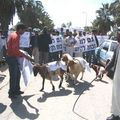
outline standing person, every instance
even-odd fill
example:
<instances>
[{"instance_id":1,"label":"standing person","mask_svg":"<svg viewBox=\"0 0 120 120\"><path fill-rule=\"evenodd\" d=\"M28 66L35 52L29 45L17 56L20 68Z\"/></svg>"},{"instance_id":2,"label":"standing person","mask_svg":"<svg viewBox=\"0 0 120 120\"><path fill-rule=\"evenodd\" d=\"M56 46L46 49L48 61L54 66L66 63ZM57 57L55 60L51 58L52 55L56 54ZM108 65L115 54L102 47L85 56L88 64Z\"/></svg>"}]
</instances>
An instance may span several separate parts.
<instances>
[{"instance_id":1,"label":"standing person","mask_svg":"<svg viewBox=\"0 0 120 120\"><path fill-rule=\"evenodd\" d=\"M25 93L21 91L20 90L20 78L21 76L20 69L19 65L18 60L20 57L23 57L31 61L32 61L32 58L26 55L20 51L19 43L20 39L20 37L24 32L26 28L24 24L22 23L18 23L16 26L16 32L11 33L8 40L7 45L7 51L6 56L7 54L6 58L9 68L10 82L10 86L8 94L9 94L9 98L15 98L19 95Z\"/></svg>"},{"instance_id":2,"label":"standing person","mask_svg":"<svg viewBox=\"0 0 120 120\"><path fill-rule=\"evenodd\" d=\"M63 39L62 34L61 36L59 31L56 31L57 40L62 43L61 44L63 47ZM58 55L58 60L62 57L63 51L62 53L62 48L59 52L58 50L59 57Z\"/></svg>"},{"instance_id":3,"label":"standing person","mask_svg":"<svg viewBox=\"0 0 120 120\"><path fill-rule=\"evenodd\" d=\"M74 56L74 47L76 43L77 42L72 34L72 32L69 32L69 36L65 38L66 52L72 56L73 58Z\"/></svg>"},{"instance_id":4,"label":"standing person","mask_svg":"<svg viewBox=\"0 0 120 120\"><path fill-rule=\"evenodd\" d=\"M27 51L30 56L32 56L32 46L33 45L29 44L28 50ZM27 32L31 33L30 34L30 42L31 43L32 31L33 33L32 28L33 27L28 27Z\"/></svg>"},{"instance_id":5,"label":"standing person","mask_svg":"<svg viewBox=\"0 0 120 120\"><path fill-rule=\"evenodd\" d=\"M94 29L92 31L92 39L94 39L96 43L97 48L99 46L99 42L97 36L96 37L97 33L97 31L98 30Z\"/></svg>"},{"instance_id":6,"label":"standing person","mask_svg":"<svg viewBox=\"0 0 120 120\"><path fill-rule=\"evenodd\" d=\"M101 72L105 73L107 72L113 67L115 72L114 75L113 82L112 97L112 102L111 111L112 115L105 120L120 120L120 91L119 93L120 89L120 28L118 28L116 38L119 44L118 45L114 53L113 57L110 62L109 62L105 68L106 69Z\"/></svg>"},{"instance_id":7,"label":"standing person","mask_svg":"<svg viewBox=\"0 0 120 120\"><path fill-rule=\"evenodd\" d=\"M54 51L52 53L50 53L50 58L51 58L51 61L57 61L59 57L59 52L58 51ZM57 43L58 36L57 37L56 30L54 29L52 30L52 32L51 32L51 39L52 39L52 41L54 41L54 43ZM53 43L53 42L52 42Z\"/></svg>"},{"instance_id":8,"label":"standing person","mask_svg":"<svg viewBox=\"0 0 120 120\"><path fill-rule=\"evenodd\" d=\"M64 39L64 28L61 28L60 30L60 34Z\"/></svg>"},{"instance_id":9,"label":"standing person","mask_svg":"<svg viewBox=\"0 0 120 120\"><path fill-rule=\"evenodd\" d=\"M39 33L38 35L39 31L37 29L33 29L33 30L35 33L35 35L31 36L31 42L30 42L32 50L32 54L34 58L35 63L39 63L39 50L38 45L39 37Z\"/></svg>"},{"instance_id":10,"label":"standing person","mask_svg":"<svg viewBox=\"0 0 120 120\"><path fill-rule=\"evenodd\" d=\"M77 36L76 34L75 40L77 41L75 45L75 47L78 47L79 48L81 39L82 37L82 31L79 31ZM83 55L83 53L82 49L79 49L80 50L75 53L75 57L83 57L82 53Z\"/></svg>"},{"instance_id":11,"label":"standing person","mask_svg":"<svg viewBox=\"0 0 120 120\"><path fill-rule=\"evenodd\" d=\"M89 57L88 51L83 51L82 55L84 59L88 62L88 55ZM86 36L86 33L87 32L83 31L82 39L83 37L85 40Z\"/></svg>"},{"instance_id":12,"label":"standing person","mask_svg":"<svg viewBox=\"0 0 120 120\"><path fill-rule=\"evenodd\" d=\"M87 62L89 62L90 67L92 63L93 64L96 64L95 49L95 47L94 49L87 51L87 58L86 56L87 60L86 58ZM95 46L96 47L100 46L99 45L99 44L96 34L97 36L97 30L95 29L93 29L92 32L91 38L93 42L94 40Z\"/></svg>"},{"instance_id":13,"label":"standing person","mask_svg":"<svg viewBox=\"0 0 120 120\"><path fill-rule=\"evenodd\" d=\"M28 27L22 36L21 35L20 41L20 45L21 49L25 51L31 56L32 56L31 45L30 46L31 36L32 32L31 34L32 31L30 27L29 28ZM23 41L24 41L24 42L23 43Z\"/></svg>"},{"instance_id":14,"label":"standing person","mask_svg":"<svg viewBox=\"0 0 120 120\"><path fill-rule=\"evenodd\" d=\"M44 64L49 62L49 44L53 43L52 42L50 34L48 32L47 27L44 27L44 28L41 34L40 33L40 38L38 42L39 52L39 63L41 64L45 63Z\"/></svg>"},{"instance_id":15,"label":"standing person","mask_svg":"<svg viewBox=\"0 0 120 120\"><path fill-rule=\"evenodd\" d=\"M75 28L73 31L73 36L76 37L77 35L77 30Z\"/></svg>"}]
</instances>

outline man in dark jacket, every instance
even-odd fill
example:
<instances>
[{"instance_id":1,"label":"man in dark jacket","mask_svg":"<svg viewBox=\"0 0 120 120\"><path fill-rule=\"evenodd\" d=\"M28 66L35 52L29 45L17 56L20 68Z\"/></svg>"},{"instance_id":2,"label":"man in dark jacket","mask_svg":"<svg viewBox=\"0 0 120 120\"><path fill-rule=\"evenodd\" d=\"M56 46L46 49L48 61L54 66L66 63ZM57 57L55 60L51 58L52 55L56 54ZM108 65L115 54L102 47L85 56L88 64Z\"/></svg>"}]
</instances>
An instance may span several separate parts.
<instances>
[{"instance_id":1,"label":"man in dark jacket","mask_svg":"<svg viewBox=\"0 0 120 120\"><path fill-rule=\"evenodd\" d=\"M41 64L45 63L43 64L48 63L49 55L49 44L53 43L52 42L50 34L48 32L47 27L44 27L44 28L40 36L40 38L38 42L39 52L39 63Z\"/></svg>"},{"instance_id":2,"label":"man in dark jacket","mask_svg":"<svg viewBox=\"0 0 120 120\"><path fill-rule=\"evenodd\" d=\"M30 42L32 50L32 54L34 58L35 63L39 63L39 49L38 45L39 37L39 30L35 29L33 29L33 30L35 34L31 36L31 41Z\"/></svg>"}]
</instances>

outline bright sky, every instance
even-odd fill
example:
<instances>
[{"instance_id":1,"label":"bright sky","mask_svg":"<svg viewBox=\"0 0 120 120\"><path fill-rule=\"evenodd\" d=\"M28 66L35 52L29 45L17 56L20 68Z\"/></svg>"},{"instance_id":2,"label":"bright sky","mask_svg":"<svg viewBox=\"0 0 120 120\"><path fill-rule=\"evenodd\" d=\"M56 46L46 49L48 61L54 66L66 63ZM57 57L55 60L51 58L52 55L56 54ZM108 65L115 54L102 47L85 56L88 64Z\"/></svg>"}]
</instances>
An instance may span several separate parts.
<instances>
[{"instance_id":1,"label":"bright sky","mask_svg":"<svg viewBox=\"0 0 120 120\"><path fill-rule=\"evenodd\" d=\"M91 23L96 17L96 10L98 10L101 6L102 8L102 3L110 3L114 1L115 0L41 0L42 3L46 12L48 12L48 13L53 21L55 25L55 27L61 27L62 23L66 23L65 24L70 21L72 22L72 27L83 27L87 25L87 26L91 25ZM16 14L13 21L14 25L15 25L18 21L17 15Z\"/></svg>"},{"instance_id":2,"label":"bright sky","mask_svg":"<svg viewBox=\"0 0 120 120\"><path fill-rule=\"evenodd\" d=\"M84 27L86 25L91 25L91 23L96 17L96 10L98 10L101 6L102 8L102 3L111 3L115 0L41 0L42 3L45 9L48 13L56 26L57 27L61 27L62 22L63 23L67 24L66 23L70 21L72 22L72 27Z\"/></svg>"}]
</instances>

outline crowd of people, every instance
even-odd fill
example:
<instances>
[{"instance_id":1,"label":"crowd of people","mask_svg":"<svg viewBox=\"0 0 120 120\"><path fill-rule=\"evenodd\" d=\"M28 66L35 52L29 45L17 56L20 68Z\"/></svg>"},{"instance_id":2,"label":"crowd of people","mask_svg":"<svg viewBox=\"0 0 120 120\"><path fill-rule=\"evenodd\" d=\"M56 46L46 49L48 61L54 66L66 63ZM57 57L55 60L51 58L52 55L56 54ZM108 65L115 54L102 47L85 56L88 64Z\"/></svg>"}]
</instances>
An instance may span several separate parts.
<instances>
[{"instance_id":1,"label":"crowd of people","mask_svg":"<svg viewBox=\"0 0 120 120\"><path fill-rule=\"evenodd\" d=\"M90 38L95 41L95 47L99 47L99 42L96 36L97 32L94 28L89 34L84 31L79 31L75 30L71 31L67 28L65 32L63 28L60 29L60 31L54 29L52 30L47 30L49 29L45 26L41 32L39 29L32 29L31 27L27 28L24 24L20 23L16 25L16 31L13 32L9 34L7 40L3 40L5 42L2 42L2 48L0 45L0 49L2 52L3 48L4 48L6 52L5 54L1 55L0 56L5 57L8 65L9 66L10 80L10 85L8 95L9 93L9 98L15 98L19 95L25 93L20 90L20 82L21 74L19 66L18 58L22 57L32 62L41 64L45 64L52 61L56 61L60 59L62 54L64 53L68 53L73 57L82 57L86 59L89 64L93 63L95 64L96 63L95 54L95 49L90 50L85 52L82 48L79 52L75 52L75 48L77 45L78 47L80 42L85 42L83 41L79 41L85 36L91 36ZM118 60L119 62L119 44L113 58L106 67L104 71L101 72L106 73L109 69L110 68L112 67L110 66L115 66L115 74L113 82L114 82L113 87L112 111L113 115L106 120L119 120L120 114L120 106L119 87L120 82L119 77L119 68L120 66ZM62 42L62 49L58 51L53 52L49 52L49 45L53 43L56 38L58 38L63 41ZM28 47L20 46L21 35L25 32L29 32L29 43ZM120 35L120 29L118 29L117 34L117 39L119 43ZM2 31L0 31L0 42L1 42L3 38L2 35ZM26 51L29 54L26 54L20 50ZM64 46L66 48L63 50Z\"/></svg>"},{"instance_id":2,"label":"crowd of people","mask_svg":"<svg viewBox=\"0 0 120 120\"><path fill-rule=\"evenodd\" d=\"M90 63L95 61L91 59L94 58L94 54L95 56L94 50L88 51L78 50L78 52L75 52L75 47L78 46L79 46L81 38L86 37L84 36L89 36L90 34L86 34L86 32L84 31L78 31L74 29L73 31L72 31L68 29L64 30L62 27L59 31L54 29L50 30L45 26L42 30L35 28L33 29L30 27L27 28L23 23L18 23L16 26L16 30L11 32L9 32L7 39L3 39L2 35L2 31L0 32L1 34L0 38L2 38L2 43L1 51L2 51L4 47L5 54L1 54L1 58L5 57L6 59L6 61L9 67L10 79L10 86L9 91L8 93L10 98L13 98L17 96L18 95L23 93L24 92L20 91L20 83L21 73L19 65L20 64L18 60L18 59L22 57L25 58L30 61L41 65L49 62L56 61L60 60L63 53L68 53L73 57L83 57ZM56 41L62 43L59 45L63 46L58 50L50 52L50 44L56 43ZM94 39L96 43L96 48L98 45L98 40L96 36L96 30L93 30L91 34L91 38L92 39ZM22 36L25 32L27 37L23 36ZM28 52L26 54L23 52L22 51Z\"/></svg>"},{"instance_id":3,"label":"crowd of people","mask_svg":"<svg viewBox=\"0 0 120 120\"><path fill-rule=\"evenodd\" d=\"M74 50L80 45L78 44L82 43L81 38L83 38L87 36L91 36L91 39L94 39L95 41L96 46L94 47L98 47L99 45L99 44L98 40L96 36L97 32L96 30L92 30L91 33L86 33L85 31L73 29L74 30L66 29L65 30L62 28L59 30L56 29L48 30L47 26L46 28L45 26L43 30L42 30L35 28L33 28L29 27L25 29L25 32L29 32L30 33L28 41L29 46L28 44L27 48L26 46L20 46L20 49L27 51L29 55L33 58L34 58L35 63L39 63L40 64L49 62L59 60L63 52L64 53L68 53L73 57L78 57L76 56L84 57L91 65L91 62L95 62L94 57L95 59L95 53L94 49L92 50L84 51L86 50L81 49L77 52ZM62 44L61 50L55 51L50 52L50 47L49 45L57 41L58 39L61 40L61 44ZM0 46L0 59L2 59L5 55L4 53L3 55L3 50L5 50L7 42L9 35L8 35L7 39L1 39L3 37L0 37L0 41L2 43ZM3 35L1 34L0 34L1 36Z\"/></svg>"}]
</instances>

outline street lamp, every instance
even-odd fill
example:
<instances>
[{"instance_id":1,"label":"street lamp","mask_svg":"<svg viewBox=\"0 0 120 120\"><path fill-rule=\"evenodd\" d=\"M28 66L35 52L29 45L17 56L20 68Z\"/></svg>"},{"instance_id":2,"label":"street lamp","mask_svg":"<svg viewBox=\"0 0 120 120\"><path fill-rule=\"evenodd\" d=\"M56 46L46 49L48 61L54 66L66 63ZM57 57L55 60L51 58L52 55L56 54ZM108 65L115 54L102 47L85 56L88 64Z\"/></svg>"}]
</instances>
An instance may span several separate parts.
<instances>
[{"instance_id":1,"label":"street lamp","mask_svg":"<svg viewBox=\"0 0 120 120\"><path fill-rule=\"evenodd\" d=\"M84 11L81 13L85 14L85 28L87 25L87 12Z\"/></svg>"}]
</instances>

